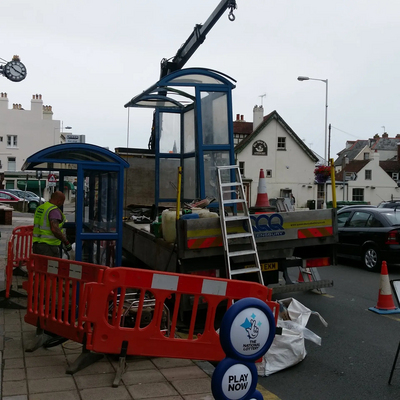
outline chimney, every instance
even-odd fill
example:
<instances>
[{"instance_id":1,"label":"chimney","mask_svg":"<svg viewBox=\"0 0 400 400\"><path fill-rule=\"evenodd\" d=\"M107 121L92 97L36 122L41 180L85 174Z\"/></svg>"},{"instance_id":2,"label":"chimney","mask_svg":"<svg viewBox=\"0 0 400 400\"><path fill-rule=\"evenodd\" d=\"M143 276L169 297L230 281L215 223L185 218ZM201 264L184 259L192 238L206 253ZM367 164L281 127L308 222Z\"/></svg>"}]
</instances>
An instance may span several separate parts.
<instances>
[{"instance_id":1,"label":"chimney","mask_svg":"<svg viewBox=\"0 0 400 400\"><path fill-rule=\"evenodd\" d=\"M382 138L388 138L388 133L384 132L382 135Z\"/></svg>"},{"instance_id":2,"label":"chimney","mask_svg":"<svg viewBox=\"0 0 400 400\"><path fill-rule=\"evenodd\" d=\"M379 166L380 157L378 152L376 149L375 152L373 154L373 161Z\"/></svg>"},{"instance_id":3,"label":"chimney","mask_svg":"<svg viewBox=\"0 0 400 400\"><path fill-rule=\"evenodd\" d=\"M264 111L263 106L259 106L255 105L253 109L253 133L259 125L263 122L263 117Z\"/></svg>"},{"instance_id":4,"label":"chimney","mask_svg":"<svg viewBox=\"0 0 400 400\"><path fill-rule=\"evenodd\" d=\"M244 122L245 120L244 119L244 115L241 115L240 117L240 121Z\"/></svg>"},{"instance_id":5,"label":"chimney","mask_svg":"<svg viewBox=\"0 0 400 400\"><path fill-rule=\"evenodd\" d=\"M400 162L400 143L397 143L397 161Z\"/></svg>"},{"instance_id":6,"label":"chimney","mask_svg":"<svg viewBox=\"0 0 400 400\"><path fill-rule=\"evenodd\" d=\"M236 121L239 121L240 119L240 114L236 114Z\"/></svg>"},{"instance_id":7,"label":"chimney","mask_svg":"<svg viewBox=\"0 0 400 400\"><path fill-rule=\"evenodd\" d=\"M7 97L7 93L3 92L1 92L0 103L0 109L8 109L8 105L9 101Z\"/></svg>"},{"instance_id":8,"label":"chimney","mask_svg":"<svg viewBox=\"0 0 400 400\"><path fill-rule=\"evenodd\" d=\"M52 116L53 114L52 110L52 106L46 105L44 106L43 107L43 119L48 120L52 120Z\"/></svg>"},{"instance_id":9,"label":"chimney","mask_svg":"<svg viewBox=\"0 0 400 400\"><path fill-rule=\"evenodd\" d=\"M40 115L42 115L42 107L43 105L42 96L37 94L35 96L35 93L32 97L31 102L31 111Z\"/></svg>"}]
</instances>

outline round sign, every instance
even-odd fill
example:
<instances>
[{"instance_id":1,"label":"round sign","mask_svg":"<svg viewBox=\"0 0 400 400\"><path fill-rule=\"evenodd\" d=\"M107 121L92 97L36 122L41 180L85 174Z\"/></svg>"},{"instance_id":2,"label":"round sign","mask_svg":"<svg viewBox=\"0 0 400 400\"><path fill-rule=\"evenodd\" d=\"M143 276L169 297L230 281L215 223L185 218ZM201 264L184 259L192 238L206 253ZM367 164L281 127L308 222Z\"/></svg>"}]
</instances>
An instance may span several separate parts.
<instances>
[{"instance_id":1,"label":"round sign","mask_svg":"<svg viewBox=\"0 0 400 400\"><path fill-rule=\"evenodd\" d=\"M247 396L254 393L257 383L257 370L254 364L248 363L241 363L229 358L226 358L220 362L216 368L213 374L211 387L214 398L221 400L239 400L244 398L248 398Z\"/></svg>"},{"instance_id":2,"label":"round sign","mask_svg":"<svg viewBox=\"0 0 400 400\"><path fill-rule=\"evenodd\" d=\"M252 394L252 397L248 400L264 400L264 398L262 394L257 390Z\"/></svg>"},{"instance_id":3,"label":"round sign","mask_svg":"<svg viewBox=\"0 0 400 400\"><path fill-rule=\"evenodd\" d=\"M243 361L255 361L264 355L271 345L275 335L275 319L269 307L261 300L254 298L246 298L240 300L230 307L222 319L220 331L220 341L223 349L227 356Z\"/></svg>"}]
</instances>

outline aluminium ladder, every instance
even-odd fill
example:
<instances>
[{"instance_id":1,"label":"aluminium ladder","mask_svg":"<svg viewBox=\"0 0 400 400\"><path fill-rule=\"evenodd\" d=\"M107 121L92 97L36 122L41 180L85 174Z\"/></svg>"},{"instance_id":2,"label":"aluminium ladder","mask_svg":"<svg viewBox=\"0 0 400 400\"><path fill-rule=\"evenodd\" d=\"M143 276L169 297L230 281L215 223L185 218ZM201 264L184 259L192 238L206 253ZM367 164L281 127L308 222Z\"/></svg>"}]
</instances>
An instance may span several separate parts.
<instances>
[{"instance_id":1,"label":"aluminium ladder","mask_svg":"<svg viewBox=\"0 0 400 400\"><path fill-rule=\"evenodd\" d=\"M219 206L220 221L225 253L226 272L229 279L233 276L251 273L257 273L259 283L264 284L263 278L251 221L240 172L239 166L235 165L229 166L221 166L217 167ZM233 269L231 263L231 259L244 256L252 256L254 260L254 266L246 268ZM225 207L240 205L242 205L243 215L226 215ZM231 250L232 244L239 244L242 249L238 251Z\"/></svg>"}]
</instances>

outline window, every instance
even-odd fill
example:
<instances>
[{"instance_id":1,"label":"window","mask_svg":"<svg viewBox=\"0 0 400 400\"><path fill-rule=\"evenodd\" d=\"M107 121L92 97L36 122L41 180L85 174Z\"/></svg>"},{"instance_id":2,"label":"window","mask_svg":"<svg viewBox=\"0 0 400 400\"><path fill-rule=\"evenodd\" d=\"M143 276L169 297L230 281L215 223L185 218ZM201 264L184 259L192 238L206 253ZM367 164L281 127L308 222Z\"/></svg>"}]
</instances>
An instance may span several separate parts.
<instances>
[{"instance_id":1,"label":"window","mask_svg":"<svg viewBox=\"0 0 400 400\"><path fill-rule=\"evenodd\" d=\"M350 227L363 227L367 226L368 219L372 216L368 213L364 212L355 212L348 225Z\"/></svg>"},{"instance_id":2,"label":"window","mask_svg":"<svg viewBox=\"0 0 400 400\"><path fill-rule=\"evenodd\" d=\"M14 157L8 157L8 166L7 170L10 171L16 171L16 158Z\"/></svg>"},{"instance_id":3,"label":"window","mask_svg":"<svg viewBox=\"0 0 400 400\"><path fill-rule=\"evenodd\" d=\"M244 176L245 174L245 162L241 161L239 161L239 167L241 176Z\"/></svg>"},{"instance_id":4,"label":"window","mask_svg":"<svg viewBox=\"0 0 400 400\"><path fill-rule=\"evenodd\" d=\"M371 180L372 178L372 171L370 170L365 170L365 180Z\"/></svg>"},{"instance_id":5,"label":"window","mask_svg":"<svg viewBox=\"0 0 400 400\"><path fill-rule=\"evenodd\" d=\"M352 201L364 201L364 189L360 188L354 188L352 192Z\"/></svg>"},{"instance_id":6,"label":"window","mask_svg":"<svg viewBox=\"0 0 400 400\"><path fill-rule=\"evenodd\" d=\"M7 135L7 147L17 147L17 135Z\"/></svg>"},{"instance_id":7,"label":"window","mask_svg":"<svg viewBox=\"0 0 400 400\"><path fill-rule=\"evenodd\" d=\"M272 170L265 170L266 174L266 178L272 178Z\"/></svg>"},{"instance_id":8,"label":"window","mask_svg":"<svg viewBox=\"0 0 400 400\"><path fill-rule=\"evenodd\" d=\"M368 160L371 158L369 156L371 155L368 153L364 153L364 160Z\"/></svg>"},{"instance_id":9,"label":"window","mask_svg":"<svg viewBox=\"0 0 400 400\"><path fill-rule=\"evenodd\" d=\"M351 213L351 211L347 211L349 212L345 212L338 214L337 218L338 226L339 227L343 227L345 224L347 220Z\"/></svg>"},{"instance_id":10,"label":"window","mask_svg":"<svg viewBox=\"0 0 400 400\"><path fill-rule=\"evenodd\" d=\"M400 180L399 179L399 173L392 173L392 179L396 181Z\"/></svg>"},{"instance_id":11,"label":"window","mask_svg":"<svg viewBox=\"0 0 400 400\"><path fill-rule=\"evenodd\" d=\"M284 137L278 137L277 150L286 150L286 138Z\"/></svg>"}]
</instances>

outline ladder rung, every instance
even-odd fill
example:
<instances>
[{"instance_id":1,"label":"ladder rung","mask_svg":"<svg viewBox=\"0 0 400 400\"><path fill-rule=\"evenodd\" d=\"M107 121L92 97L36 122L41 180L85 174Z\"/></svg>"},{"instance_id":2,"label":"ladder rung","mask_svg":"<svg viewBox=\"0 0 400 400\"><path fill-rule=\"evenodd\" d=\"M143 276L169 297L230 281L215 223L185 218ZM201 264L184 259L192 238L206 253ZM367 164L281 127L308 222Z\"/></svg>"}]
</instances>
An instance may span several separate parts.
<instances>
[{"instance_id":1,"label":"ladder rung","mask_svg":"<svg viewBox=\"0 0 400 400\"><path fill-rule=\"evenodd\" d=\"M243 250L241 251L228 252L228 256L231 257L236 257L246 255L250 255L258 253L254 250Z\"/></svg>"},{"instance_id":2,"label":"ladder rung","mask_svg":"<svg viewBox=\"0 0 400 400\"><path fill-rule=\"evenodd\" d=\"M218 166L217 168L221 170L222 169L226 170L227 169L239 169L239 166L237 165L227 165L223 166Z\"/></svg>"},{"instance_id":3,"label":"ladder rung","mask_svg":"<svg viewBox=\"0 0 400 400\"><path fill-rule=\"evenodd\" d=\"M227 234L227 239L243 238L247 237L251 237L254 236L250 233L238 233L234 234Z\"/></svg>"},{"instance_id":4,"label":"ladder rung","mask_svg":"<svg viewBox=\"0 0 400 400\"><path fill-rule=\"evenodd\" d=\"M225 219L227 222L234 221L247 220L250 218L247 216L226 216Z\"/></svg>"},{"instance_id":5,"label":"ladder rung","mask_svg":"<svg viewBox=\"0 0 400 400\"><path fill-rule=\"evenodd\" d=\"M221 187L237 186L240 186L241 185L240 182L230 182L228 183L221 183Z\"/></svg>"},{"instance_id":6,"label":"ladder rung","mask_svg":"<svg viewBox=\"0 0 400 400\"><path fill-rule=\"evenodd\" d=\"M236 203L243 203L246 201L243 199L232 199L228 200L223 200L224 205L225 204Z\"/></svg>"},{"instance_id":7,"label":"ladder rung","mask_svg":"<svg viewBox=\"0 0 400 400\"><path fill-rule=\"evenodd\" d=\"M241 269L231 270L231 275L235 275L247 273L261 272L261 270L260 269L256 267L251 267L253 268L245 268Z\"/></svg>"}]
</instances>

